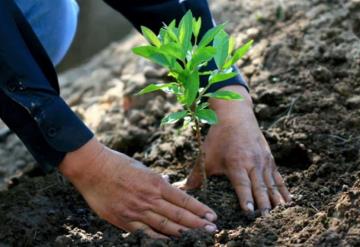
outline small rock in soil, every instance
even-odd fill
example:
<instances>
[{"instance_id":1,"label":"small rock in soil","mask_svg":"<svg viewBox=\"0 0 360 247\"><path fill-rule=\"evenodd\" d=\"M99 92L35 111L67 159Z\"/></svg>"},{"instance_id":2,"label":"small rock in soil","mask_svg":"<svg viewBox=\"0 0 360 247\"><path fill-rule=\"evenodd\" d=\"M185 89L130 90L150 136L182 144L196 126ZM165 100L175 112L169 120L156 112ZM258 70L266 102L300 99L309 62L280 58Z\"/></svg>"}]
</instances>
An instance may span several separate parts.
<instances>
[{"instance_id":1,"label":"small rock in soil","mask_svg":"<svg viewBox=\"0 0 360 247\"><path fill-rule=\"evenodd\" d=\"M360 108L360 96L354 96L346 100L346 105L350 108L352 109L356 109Z\"/></svg>"}]
</instances>

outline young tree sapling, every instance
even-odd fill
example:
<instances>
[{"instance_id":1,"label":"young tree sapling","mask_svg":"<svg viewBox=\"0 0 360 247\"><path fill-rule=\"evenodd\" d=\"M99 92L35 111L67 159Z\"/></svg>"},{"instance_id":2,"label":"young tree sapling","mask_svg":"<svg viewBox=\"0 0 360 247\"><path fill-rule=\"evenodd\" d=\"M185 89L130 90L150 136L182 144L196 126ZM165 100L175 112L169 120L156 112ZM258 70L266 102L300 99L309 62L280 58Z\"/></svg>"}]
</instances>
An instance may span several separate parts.
<instances>
[{"instance_id":1,"label":"young tree sapling","mask_svg":"<svg viewBox=\"0 0 360 247\"><path fill-rule=\"evenodd\" d=\"M161 124L173 124L182 119L184 120L184 126L192 126L194 130L195 136L199 149L199 163L203 177L203 185L205 189L207 182L204 160L205 155L201 149L201 123L213 125L218 123L218 119L216 113L210 109L206 99L211 98L223 100L241 100L243 96L231 91L220 90L213 92L208 91L212 85L233 77L236 75L232 66L245 55L252 45L252 40L235 50L235 39L227 34L224 29L225 24L218 25L207 31L200 40L198 40L202 24L202 18L195 19L189 10L183 17L178 25L175 20L161 28L160 32L157 36L153 31L146 27L141 27L142 33L150 44L133 48L134 53L147 59L168 69L168 75L174 80L167 83L151 84L140 91L137 95L141 95L159 90L176 95L177 101L183 106L183 110L169 114L162 119ZM214 70L204 70L205 67L213 58L218 68ZM200 87L200 76L208 75L208 84L204 87Z\"/></svg>"}]
</instances>

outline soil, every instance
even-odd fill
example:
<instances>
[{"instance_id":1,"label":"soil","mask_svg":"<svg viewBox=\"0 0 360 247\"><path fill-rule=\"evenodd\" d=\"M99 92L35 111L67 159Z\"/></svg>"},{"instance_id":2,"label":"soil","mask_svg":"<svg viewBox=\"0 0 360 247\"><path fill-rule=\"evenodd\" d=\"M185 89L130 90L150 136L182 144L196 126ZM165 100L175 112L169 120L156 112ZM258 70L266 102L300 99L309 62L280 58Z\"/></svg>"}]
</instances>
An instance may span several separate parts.
<instances>
[{"instance_id":1,"label":"soil","mask_svg":"<svg viewBox=\"0 0 360 247\"><path fill-rule=\"evenodd\" d=\"M150 240L141 233L127 234L99 219L86 205L82 198L66 180L56 172L44 175L37 169L30 169L35 164L12 133L0 134L0 179L3 190L0 194L0 246L360 246L360 30L360 0L286 0L281 6L278 1L224 0L213 3L212 8L218 21L229 21L228 30L236 37L239 44L251 38L255 40L255 45L250 54L239 65L249 82L259 123L270 144L277 163L294 198L291 203L274 209L268 217L250 216L241 212L234 191L225 177L210 178L208 196L205 202L217 212L219 232L213 235L200 231L186 232L181 238L167 241ZM136 34L124 42L114 44L92 59L88 64L63 74L61 78L64 98L94 131L102 142L111 147L137 158L156 171L170 176L171 182L183 179L189 171L193 160L196 146L189 131L183 134L173 127L160 128L159 123L164 114L177 108L172 99L161 93L142 97L133 97L134 92L147 83L165 79L166 72L132 55L129 48L145 41ZM203 200L199 191L192 191L193 195Z\"/></svg>"}]
</instances>

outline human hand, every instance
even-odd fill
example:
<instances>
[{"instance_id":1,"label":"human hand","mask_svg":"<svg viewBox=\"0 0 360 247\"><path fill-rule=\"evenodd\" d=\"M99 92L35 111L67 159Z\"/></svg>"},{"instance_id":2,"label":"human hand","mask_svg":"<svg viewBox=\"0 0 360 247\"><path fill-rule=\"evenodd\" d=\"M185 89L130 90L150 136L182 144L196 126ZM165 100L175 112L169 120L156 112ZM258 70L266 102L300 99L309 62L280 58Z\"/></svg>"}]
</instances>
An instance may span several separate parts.
<instances>
[{"instance_id":1,"label":"human hand","mask_svg":"<svg viewBox=\"0 0 360 247\"><path fill-rule=\"evenodd\" d=\"M255 203L264 215L268 214L271 208L291 200L290 195L286 187L280 174L277 170L271 151L259 127L252 109L252 103L251 98L246 89L240 86L229 86L222 89L237 92L246 98L242 101L227 101L210 99L210 107L215 110L219 119L219 123L211 127L201 149L205 152L205 164L207 176L218 175L226 175L232 184L237 194L242 209L248 211L254 211L254 207ZM188 178L181 183L177 183L181 189L192 189L200 187L202 183L202 179L201 170L199 165L195 165Z\"/></svg>"},{"instance_id":2,"label":"human hand","mask_svg":"<svg viewBox=\"0 0 360 247\"><path fill-rule=\"evenodd\" d=\"M184 231L195 228L204 228L210 232L216 231L216 226L212 223L217 217L214 211L179 189L173 187L159 175L153 172L139 162L123 154L116 152L105 147L94 139L93 139L76 151L68 154L58 168L68 178L79 191L93 210L102 218L121 229L131 232L141 229L152 238L166 238L166 236L178 236Z\"/></svg>"}]
</instances>

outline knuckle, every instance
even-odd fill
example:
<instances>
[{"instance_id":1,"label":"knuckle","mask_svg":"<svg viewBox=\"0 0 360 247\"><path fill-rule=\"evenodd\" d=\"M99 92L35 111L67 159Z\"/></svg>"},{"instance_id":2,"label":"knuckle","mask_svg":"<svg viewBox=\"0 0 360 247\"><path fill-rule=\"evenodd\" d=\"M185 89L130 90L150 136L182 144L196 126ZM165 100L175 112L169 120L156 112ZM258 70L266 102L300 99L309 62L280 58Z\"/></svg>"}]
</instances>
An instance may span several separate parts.
<instances>
[{"instance_id":1,"label":"knuckle","mask_svg":"<svg viewBox=\"0 0 360 247\"><path fill-rule=\"evenodd\" d=\"M284 182L282 181L279 182L274 185L278 188L285 188L286 186Z\"/></svg>"},{"instance_id":2,"label":"knuckle","mask_svg":"<svg viewBox=\"0 0 360 247\"><path fill-rule=\"evenodd\" d=\"M150 184L156 188L160 190L162 186L163 186L165 182L163 178L160 175L156 174L152 174L150 178Z\"/></svg>"},{"instance_id":3,"label":"knuckle","mask_svg":"<svg viewBox=\"0 0 360 247\"><path fill-rule=\"evenodd\" d=\"M269 186L268 190L269 190L272 196L278 196L279 194L278 186L275 184L276 185Z\"/></svg>"},{"instance_id":4,"label":"knuckle","mask_svg":"<svg viewBox=\"0 0 360 247\"><path fill-rule=\"evenodd\" d=\"M225 161L227 161L225 162L231 166L236 166L240 163L238 162L244 159L240 156L242 155L238 153L231 153L231 154L227 156Z\"/></svg>"},{"instance_id":5,"label":"knuckle","mask_svg":"<svg viewBox=\"0 0 360 247\"><path fill-rule=\"evenodd\" d=\"M267 193L268 191L268 187L263 183L261 183L256 186L254 186L254 191L263 193Z\"/></svg>"},{"instance_id":6,"label":"knuckle","mask_svg":"<svg viewBox=\"0 0 360 247\"><path fill-rule=\"evenodd\" d=\"M166 218L162 218L159 223L158 226L160 231L163 231L166 227L168 224L169 220Z\"/></svg>"},{"instance_id":7,"label":"knuckle","mask_svg":"<svg viewBox=\"0 0 360 247\"><path fill-rule=\"evenodd\" d=\"M113 205L112 210L113 214L117 215L120 219L126 222L139 219L139 215L140 215L145 211L146 211L145 204L137 200L130 200L124 203L118 203L115 205Z\"/></svg>"},{"instance_id":8,"label":"knuckle","mask_svg":"<svg viewBox=\"0 0 360 247\"><path fill-rule=\"evenodd\" d=\"M118 214L120 219L121 219L126 222L127 222L138 219L138 213L137 213L133 210L126 208L128 209L122 209Z\"/></svg>"},{"instance_id":9,"label":"knuckle","mask_svg":"<svg viewBox=\"0 0 360 247\"><path fill-rule=\"evenodd\" d=\"M161 207L161 205L162 199L158 198L152 198L148 199L145 200L147 200L145 205L143 207L143 211L157 211L155 210Z\"/></svg>"},{"instance_id":10,"label":"knuckle","mask_svg":"<svg viewBox=\"0 0 360 247\"><path fill-rule=\"evenodd\" d=\"M181 224L181 223L183 220L184 214L183 210L179 209L178 208L175 212L174 222L180 224Z\"/></svg>"},{"instance_id":11,"label":"knuckle","mask_svg":"<svg viewBox=\"0 0 360 247\"><path fill-rule=\"evenodd\" d=\"M190 201L191 201L192 197L189 195L185 194L182 199L181 202L182 200L182 207L185 208L186 208Z\"/></svg>"},{"instance_id":12,"label":"knuckle","mask_svg":"<svg viewBox=\"0 0 360 247\"><path fill-rule=\"evenodd\" d=\"M152 208L150 203L149 203L145 200L140 201L139 199L139 201L135 201L129 204L129 208L130 208L136 212L142 213L143 212L148 210Z\"/></svg>"},{"instance_id":13,"label":"knuckle","mask_svg":"<svg viewBox=\"0 0 360 247\"><path fill-rule=\"evenodd\" d=\"M274 158L270 150L266 150L268 151L265 151L264 156L264 158L267 163L274 163Z\"/></svg>"},{"instance_id":14,"label":"knuckle","mask_svg":"<svg viewBox=\"0 0 360 247\"><path fill-rule=\"evenodd\" d=\"M250 180L248 179L240 179L236 180L233 184L234 187L240 187L247 188L251 188L252 185Z\"/></svg>"},{"instance_id":15,"label":"knuckle","mask_svg":"<svg viewBox=\"0 0 360 247\"><path fill-rule=\"evenodd\" d=\"M261 163L261 153L256 151L248 151L243 154L245 160L252 163L257 164Z\"/></svg>"},{"instance_id":16,"label":"knuckle","mask_svg":"<svg viewBox=\"0 0 360 247\"><path fill-rule=\"evenodd\" d=\"M251 175L255 174L257 176L262 176L259 174L262 174L264 170L264 164L262 163L253 163L250 169L249 174Z\"/></svg>"},{"instance_id":17,"label":"knuckle","mask_svg":"<svg viewBox=\"0 0 360 247\"><path fill-rule=\"evenodd\" d=\"M254 150L256 151L248 151L234 152L226 157L225 162L232 168L241 169L245 163L248 167L255 168L258 170L262 170L262 169L264 165L264 156L263 152L261 152ZM270 154L272 157L271 153Z\"/></svg>"}]
</instances>

